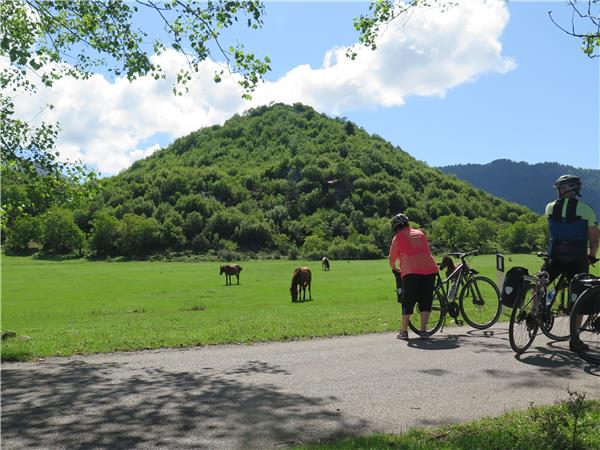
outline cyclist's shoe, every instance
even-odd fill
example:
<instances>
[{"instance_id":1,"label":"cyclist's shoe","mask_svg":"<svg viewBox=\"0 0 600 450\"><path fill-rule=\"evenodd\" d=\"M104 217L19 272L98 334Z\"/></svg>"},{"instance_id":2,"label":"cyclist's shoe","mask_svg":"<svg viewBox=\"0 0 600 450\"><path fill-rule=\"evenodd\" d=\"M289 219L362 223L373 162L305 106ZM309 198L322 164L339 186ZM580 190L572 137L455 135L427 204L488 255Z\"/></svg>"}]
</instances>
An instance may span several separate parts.
<instances>
[{"instance_id":1,"label":"cyclist's shoe","mask_svg":"<svg viewBox=\"0 0 600 450\"><path fill-rule=\"evenodd\" d=\"M408 332L402 332L402 331L398 333L397 338L398 339L406 341L410 340L409 339Z\"/></svg>"},{"instance_id":2,"label":"cyclist's shoe","mask_svg":"<svg viewBox=\"0 0 600 450\"><path fill-rule=\"evenodd\" d=\"M569 341L569 349L572 351L582 350L586 351L589 350L589 346L581 341L579 340L573 340L573 339Z\"/></svg>"},{"instance_id":3,"label":"cyclist's shoe","mask_svg":"<svg viewBox=\"0 0 600 450\"><path fill-rule=\"evenodd\" d=\"M426 340L430 338L430 335L425 331L421 331L417 334L419 334L419 338L423 340Z\"/></svg>"}]
</instances>

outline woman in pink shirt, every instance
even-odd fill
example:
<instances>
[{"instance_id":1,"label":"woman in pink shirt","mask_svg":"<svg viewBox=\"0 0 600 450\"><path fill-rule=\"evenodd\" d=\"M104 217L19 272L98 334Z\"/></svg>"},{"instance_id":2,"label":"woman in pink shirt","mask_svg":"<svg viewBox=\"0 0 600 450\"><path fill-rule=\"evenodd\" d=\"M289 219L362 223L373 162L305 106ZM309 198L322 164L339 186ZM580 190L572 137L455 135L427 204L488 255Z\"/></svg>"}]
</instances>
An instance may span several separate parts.
<instances>
[{"instance_id":1,"label":"woman in pink shirt","mask_svg":"<svg viewBox=\"0 0 600 450\"><path fill-rule=\"evenodd\" d=\"M418 302L421 322L421 337L427 337L425 332L432 306L434 286L438 268L432 256L427 238L421 230L410 228L408 216L398 213L392 220L391 225L394 236L390 245L389 262L393 272L401 274L403 285L402 318L400 332L397 337L403 340L408 340L408 325L415 306Z\"/></svg>"}]
</instances>

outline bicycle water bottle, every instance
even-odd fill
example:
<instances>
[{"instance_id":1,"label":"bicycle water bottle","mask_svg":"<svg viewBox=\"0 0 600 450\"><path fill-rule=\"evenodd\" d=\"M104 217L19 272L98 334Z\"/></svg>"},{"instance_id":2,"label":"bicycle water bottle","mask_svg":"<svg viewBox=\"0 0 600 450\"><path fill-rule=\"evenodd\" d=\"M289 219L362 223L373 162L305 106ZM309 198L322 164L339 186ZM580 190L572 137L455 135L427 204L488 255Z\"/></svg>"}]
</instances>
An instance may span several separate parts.
<instances>
[{"instance_id":1,"label":"bicycle water bottle","mask_svg":"<svg viewBox=\"0 0 600 450\"><path fill-rule=\"evenodd\" d=\"M546 297L546 306L549 307L552 303L554 299L556 292L553 288L552 290L548 291Z\"/></svg>"}]
</instances>

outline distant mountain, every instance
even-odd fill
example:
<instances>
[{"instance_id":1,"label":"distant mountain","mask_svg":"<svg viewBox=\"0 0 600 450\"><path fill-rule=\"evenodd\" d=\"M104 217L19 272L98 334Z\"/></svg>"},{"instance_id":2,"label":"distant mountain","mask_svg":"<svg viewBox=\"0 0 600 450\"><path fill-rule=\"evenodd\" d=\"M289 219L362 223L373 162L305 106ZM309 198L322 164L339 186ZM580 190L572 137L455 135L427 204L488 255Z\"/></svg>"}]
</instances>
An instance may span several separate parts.
<instances>
[{"instance_id":1,"label":"distant mountain","mask_svg":"<svg viewBox=\"0 0 600 450\"><path fill-rule=\"evenodd\" d=\"M594 207L595 211L600 215L600 170L578 168L553 162L548 162L532 164L504 159L499 159L486 164L470 164L446 166L438 168L448 174L452 174L491 194L528 207L535 212L542 214L547 203L556 197L552 183L560 176L564 174L573 174L581 177L583 185L582 194L582 199Z\"/></svg>"}]
</instances>

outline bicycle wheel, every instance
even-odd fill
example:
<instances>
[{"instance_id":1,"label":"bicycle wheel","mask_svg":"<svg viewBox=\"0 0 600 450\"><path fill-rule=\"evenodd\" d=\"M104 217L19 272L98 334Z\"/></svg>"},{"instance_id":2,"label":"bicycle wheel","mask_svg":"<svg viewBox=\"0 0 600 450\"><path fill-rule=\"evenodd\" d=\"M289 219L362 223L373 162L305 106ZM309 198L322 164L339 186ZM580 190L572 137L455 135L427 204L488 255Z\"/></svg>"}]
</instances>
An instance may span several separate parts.
<instances>
[{"instance_id":1,"label":"bicycle wheel","mask_svg":"<svg viewBox=\"0 0 600 450\"><path fill-rule=\"evenodd\" d=\"M569 298L569 293L568 284L562 282L562 277L557 282L547 288L547 293L554 289L555 295L548 309L547 303L540 311L540 330L549 338L558 341L563 341L569 339L570 335L570 312L572 304Z\"/></svg>"},{"instance_id":2,"label":"bicycle wheel","mask_svg":"<svg viewBox=\"0 0 600 450\"><path fill-rule=\"evenodd\" d=\"M432 307L426 326L426 333L428 337L436 333L441 327L444 321L446 312L445 307L445 300L440 292L441 291L436 291L433 298ZM421 321L418 303L415 307L415 312L411 317L409 324L410 329L417 334L421 333Z\"/></svg>"},{"instance_id":3,"label":"bicycle wheel","mask_svg":"<svg viewBox=\"0 0 600 450\"><path fill-rule=\"evenodd\" d=\"M509 326L509 340L511 348L518 354L525 352L532 343L537 333L539 326L534 310L534 302L533 297L529 298L525 298L517 303L513 308L511 315Z\"/></svg>"},{"instance_id":4,"label":"bicycle wheel","mask_svg":"<svg viewBox=\"0 0 600 450\"><path fill-rule=\"evenodd\" d=\"M579 298L574 305L570 319L570 324L571 338L575 349L580 356L586 361L593 364L600 365L600 285L586 290Z\"/></svg>"},{"instance_id":5,"label":"bicycle wheel","mask_svg":"<svg viewBox=\"0 0 600 450\"><path fill-rule=\"evenodd\" d=\"M460 312L467 323L471 326L477 329L486 329L493 325L498 319L501 312L500 293L495 283L491 280L482 276L477 276L470 279L463 288L460 294L459 301Z\"/></svg>"}]
</instances>

